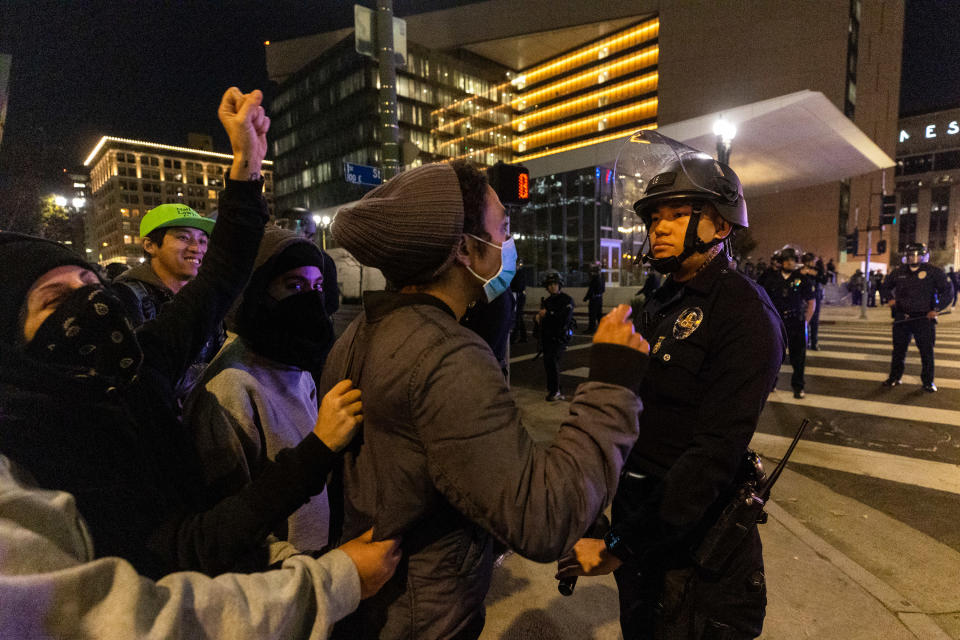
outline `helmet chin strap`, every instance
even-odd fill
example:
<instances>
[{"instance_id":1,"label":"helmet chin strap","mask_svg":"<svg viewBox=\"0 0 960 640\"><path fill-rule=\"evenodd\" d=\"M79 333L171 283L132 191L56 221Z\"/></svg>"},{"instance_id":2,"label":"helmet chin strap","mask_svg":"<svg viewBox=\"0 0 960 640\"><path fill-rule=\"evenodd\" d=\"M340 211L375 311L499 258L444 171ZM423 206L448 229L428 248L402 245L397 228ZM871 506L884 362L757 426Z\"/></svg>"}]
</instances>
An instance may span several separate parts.
<instances>
[{"instance_id":1,"label":"helmet chin strap","mask_svg":"<svg viewBox=\"0 0 960 640\"><path fill-rule=\"evenodd\" d=\"M684 239L684 249L679 255L665 258L657 258L653 257L652 242L648 253L643 255L643 261L651 265L653 269L663 274L669 274L678 271L685 260L695 253L705 253L718 244L722 243L725 239L715 238L708 242L702 241L697 234L699 223L702 213L702 206L695 206L691 214ZM650 242L648 233L647 242Z\"/></svg>"}]
</instances>

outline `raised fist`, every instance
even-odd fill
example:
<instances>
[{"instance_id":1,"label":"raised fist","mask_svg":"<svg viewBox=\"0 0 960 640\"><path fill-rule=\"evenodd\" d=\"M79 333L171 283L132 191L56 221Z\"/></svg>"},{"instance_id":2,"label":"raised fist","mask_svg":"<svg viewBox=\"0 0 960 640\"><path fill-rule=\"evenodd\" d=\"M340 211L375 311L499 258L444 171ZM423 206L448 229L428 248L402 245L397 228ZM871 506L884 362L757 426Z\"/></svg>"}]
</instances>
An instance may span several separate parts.
<instances>
[{"instance_id":1,"label":"raised fist","mask_svg":"<svg viewBox=\"0 0 960 640\"><path fill-rule=\"evenodd\" d=\"M267 151L266 134L270 125L270 119L266 116L261 103L264 95L258 90L245 94L235 87L230 87L223 95L218 111L218 116L229 137L234 157L230 175L231 179L247 181L259 179L262 163Z\"/></svg>"}]
</instances>

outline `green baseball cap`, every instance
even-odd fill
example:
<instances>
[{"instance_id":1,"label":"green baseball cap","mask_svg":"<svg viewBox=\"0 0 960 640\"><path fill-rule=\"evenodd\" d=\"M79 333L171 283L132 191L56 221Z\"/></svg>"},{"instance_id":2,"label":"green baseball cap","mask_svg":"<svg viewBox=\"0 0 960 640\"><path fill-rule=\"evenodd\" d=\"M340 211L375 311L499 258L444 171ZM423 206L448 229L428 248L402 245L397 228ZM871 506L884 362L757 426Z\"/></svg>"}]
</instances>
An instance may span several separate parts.
<instances>
[{"instance_id":1,"label":"green baseball cap","mask_svg":"<svg viewBox=\"0 0 960 640\"><path fill-rule=\"evenodd\" d=\"M141 220L140 227L140 236L144 237L155 229L174 227L189 227L198 229L210 235L215 225L215 220L204 217L188 206L178 203L167 203L158 206L147 212Z\"/></svg>"}]
</instances>

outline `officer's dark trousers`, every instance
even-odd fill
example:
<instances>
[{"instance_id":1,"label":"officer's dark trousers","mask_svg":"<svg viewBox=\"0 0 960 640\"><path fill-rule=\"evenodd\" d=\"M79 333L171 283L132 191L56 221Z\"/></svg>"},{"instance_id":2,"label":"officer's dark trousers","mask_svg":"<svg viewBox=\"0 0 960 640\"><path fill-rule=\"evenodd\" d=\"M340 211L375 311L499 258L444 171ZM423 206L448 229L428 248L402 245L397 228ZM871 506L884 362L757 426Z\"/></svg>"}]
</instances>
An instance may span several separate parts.
<instances>
[{"instance_id":1,"label":"officer's dark trousers","mask_svg":"<svg viewBox=\"0 0 960 640\"><path fill-rule=\"evenodd\" d=\"M915 340L922 360L921 379L924 384L931 384L934 380L934 359L935 325L933 321L925 317L921 317L913 319L894 323L892 328L893 350L889 379L895 380L900 379L904 373L905 363L905 357L912 335Z\"/></svg>"},{"instance_id":2,"label":"officer's dark trousers","mask_svg":"<svg viewBox=\"0 0 960 640\"><path fill-rule=\"evenodd\" d=\"M560 391L559 378L559 364L560 358L565 349L565 345L544 340L543 345L543 361L546 374L548 395L554 395Z\"/></svg>"},{"instance_id":3,"label":"officer's dark trousers","mask_svg":"<svg viewBox=\"0 0 960 640\"><path fill-rule=\"evenodd\" d=\"M815 310L811 320L808 326L808 339L809 347L815 349L818 347L818 335L819 319L822 301L822 298L818 297L816 300Z\"/></svg>"},{"instance_id":4,"label":"officer's dark trousers","mask_svg":"<svg viewBox=\"0 0 960 640\"><path fill-rule=\"evenodd\" d=\"M760 536L755 527L734 551L719 575L706 573L681 558L669 558L670 553L650 553L655 559L640 566L624 565L614 572L619 594L621 628L625 640L747 640L760 636L765 615L766 592ZM614 503L613 516L615 524L622 516L625 497L618 493Z\"/></svg>"},{"instance_id":5,"label":"officer's dark trousers","mask_svg":"<svg viewBox=\"0 0 960 640\"><path fill-rule=\"evenodd\" d=\"M602 316L602 297L591 297L588 302L588 311L589 315L587 332L594 332Z\"/></svg>"},{"instance_id":6,"label":"officer's dark trousers","mask_svg":"<svg viewBox=\"0 0 960 640\"><path fill-rule=\"evenodd\" d=\"M789 360L793 369L791 380L791 387L795 390L803 390L805 383L804 373L807 341L806 326L802 318L790 317L783 320L787 332Z\"/></svg>"}]
</instances>

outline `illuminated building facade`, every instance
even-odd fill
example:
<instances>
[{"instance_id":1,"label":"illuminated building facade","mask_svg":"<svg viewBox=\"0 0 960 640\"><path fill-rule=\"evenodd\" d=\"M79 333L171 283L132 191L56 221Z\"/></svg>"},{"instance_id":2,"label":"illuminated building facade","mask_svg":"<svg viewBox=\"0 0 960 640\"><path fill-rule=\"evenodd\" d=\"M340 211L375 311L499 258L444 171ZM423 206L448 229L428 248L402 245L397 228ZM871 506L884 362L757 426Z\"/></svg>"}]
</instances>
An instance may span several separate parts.
<instances>
[{"instance_id":1,"label":"illuminated building facade","mask_svg":"<svg viewBox=\"0 0 960 640\"><path fill-rule=\"evenodd\" d=\"M492 0L405 18L412 59L439 61L469 78L443 91L433 68L428 73L414 65L398 71L398 96L401 132L416 132L421 162L464 157L487 167L499 160L533 166L621 138L636 129L661 127L806 90L819 92L891 158L894 154L904 7L903 0L829 0L819 3L791 0L772 4L752 0L733 9L707 0L610 0L592 9L586 23L582 4L565 0ZM370 97L362 104L339 97L330 82L349 75L346 67L323 83L306 81L307 67L316 68L335 57L330 51L354 57L352 28L272 45L267 48L268 71L280 84L280 95L271 107L285 140L275 143L279 200L286 206L330 207L354 199L368 189L342 182L342 161L378 165L374 79L365 80ZM511 217L530 284L547 268L565 272L571 285L585 282L589 265L600 262L609 286L637 284L639 273L632 265L643 234L612 215L610 163L531 171L530 203ZM865 223L866 213L879 206L883 180L879 172L811 187L786 189L749 197L754 262L787 243L795 243L853 272L855 258L842 253L842 236ZM322 121L331 121L328 155L322 159L303 150L302 132ZM430 111L414 125L404 112L414 105ZM734 140L730 163L736 171L746 159ZM355 127L354 139L367 143L342 144L339 132ZM290 115L294 93L303 111ZM315 145L322 145L323 135L308 135ZM367 62L368 76L376 78L372 60ZM892 192L893 172L888 172L887 188ZM536 31L524 16L536 16ZM413 95L402 83L416 83Z\"/></svg>"},{"instance_id":2,"label":"illuminated building facade","mask_svg":"<svg viewBox=\"0 0 960 640\"><path fill-rule=\"evenodd\" d=\"M103 265L113 262L136 263L143 255L139 230L140 220L147 211L161 204L175 202L186 204L202 215L209 215L216 209L218 194L224 186L232 161L232 155L142 141L103 136L83 163L90 171L90 187L93 203L85 223L88 258ZM272 212L273 188L272 162L264 162L264 193Z\"/></svg>"},{"instance_id":3,"label":"illuminated building facade","mask_svg":"<svg viewBox=\"0 0 960 640\"><path fill-rule=\"evenodd\" d=\"M926 243L931 254L930 261L940 266L953 265L955 269L960 269L960 196L960 108L901 118L899 125L896 176L897 216L891 237L898 253L909 241Z\"/></svg>"}]
</instances>

